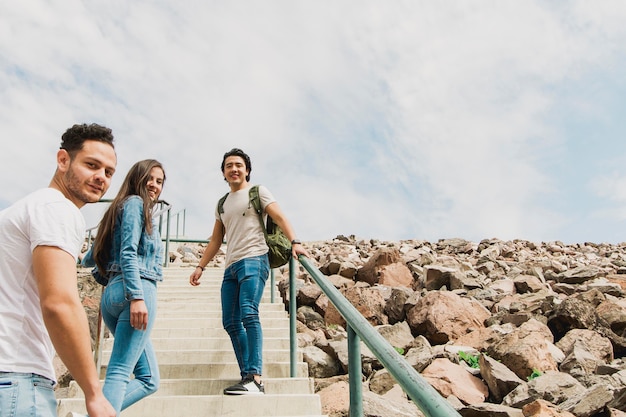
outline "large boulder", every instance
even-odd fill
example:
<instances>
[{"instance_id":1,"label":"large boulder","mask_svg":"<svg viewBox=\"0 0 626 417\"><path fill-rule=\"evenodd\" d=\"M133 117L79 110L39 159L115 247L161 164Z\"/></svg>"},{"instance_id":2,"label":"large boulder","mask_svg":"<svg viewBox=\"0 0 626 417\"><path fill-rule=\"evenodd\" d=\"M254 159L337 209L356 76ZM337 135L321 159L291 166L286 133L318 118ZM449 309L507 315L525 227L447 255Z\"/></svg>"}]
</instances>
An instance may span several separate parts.
<instances>
[{"instance_id":1,"label":"large boulder","mask_svg":"<svg viewBox=\"0 0 626 417\"><path fill-rule=\"evenodd\" d=\"M473 330L485 327L484 322L492 315L480 303L473 299L464 298L452 292L447 291L427 292L407 313L407 322L415 335L424 335L432 344L442 344L452 341Z\"/></svg>"}]
</instances>

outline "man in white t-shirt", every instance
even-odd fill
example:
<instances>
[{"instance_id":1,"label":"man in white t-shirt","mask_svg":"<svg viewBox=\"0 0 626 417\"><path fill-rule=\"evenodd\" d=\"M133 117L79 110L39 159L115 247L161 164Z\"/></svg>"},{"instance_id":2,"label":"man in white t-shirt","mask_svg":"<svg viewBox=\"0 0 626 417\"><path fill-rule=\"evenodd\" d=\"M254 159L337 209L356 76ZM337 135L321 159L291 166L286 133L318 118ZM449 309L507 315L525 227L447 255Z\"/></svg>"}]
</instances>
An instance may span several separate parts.
<instances>
[{"instance_id":1,"label":"man in white t-shirt","mask_svg":"<svg viewBox=\"0 0 626 417\"><path fill-rule=\"evenodd\" d=\"M87 203L97 202L109 188L117 162L111 129L96 124L71 126L62 136L61 146L56 156L57 168L48 187L34 192L0 212L0 326L0 414L13 417L28 416L44 417L57 416L55 395L53 389L56 377L52 362L55 350L85 394L86 409L91 417L113 417L116 413L102 393L92 354L87 316L78 295L76 261L85 236L85 221L79 209Z\"/></svg>"},{"instance_id":2,"label":"man in white t-shirt","mask_svg":"<svg viewBox=\"0 0 626 417\"><path fill-rule=\"evenodd\" d=\"M251 163L249 156L240 149L235 148L224 155L221 167L224 178L230 187L230 191L223 205L223 213L219 213L216 206L215 221L211 238L196 268L190 277L191 285L197 286L203 271L210 260L216 255L224 239L227 243L226 264L221 290L222 317L223 325L231 339L240 370L241 381L225 389L224 393L230 395L252 395L265 393L261 379L262 371L262 331L259 319L259 306L269 272L268 249L258 215L250 203L249 198ZM292 244L292 253L295 258L301 253L308 257L308 253L297 238L293 228L270 192L263 186L259 186L259 196L263 213L270 216L276 225L281 228Z\"/></svg>"}]
</instances>

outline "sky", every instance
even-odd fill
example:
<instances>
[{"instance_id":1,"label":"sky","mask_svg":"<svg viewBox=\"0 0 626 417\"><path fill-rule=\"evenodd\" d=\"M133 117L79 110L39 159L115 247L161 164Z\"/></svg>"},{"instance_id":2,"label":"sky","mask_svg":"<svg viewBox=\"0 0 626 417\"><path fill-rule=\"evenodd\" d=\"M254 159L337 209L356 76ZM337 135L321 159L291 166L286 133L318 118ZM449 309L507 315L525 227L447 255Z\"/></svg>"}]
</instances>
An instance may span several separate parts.
<instances>
[{"instance_id":1,"label":"sky","mask_svg":"<svg viewBox=\"0 0 626 417\"><path fill-rule=\"evenodd\" d=\"M118 158L117 172L105 198L113 198L129 168L140 159L154 158L164 163L167 179L161 197L172 206L171 235L206 240L212 231L216 201L229 190L219 169L225 152L238 146L252 158L251 183L267 185L303 241L313 241L353 235L359 239L396 240L461 238L476 242L486 239L611 243L626 242L626 2L621 0L571 1L553 0L426 0L268 0L264 1L122 0L0 0L0 210L40 187L47 187L56 166L55 157L63 132L75 123L100 123L113 130ZM83 208L88 227L96 226L106 204L100 203Z\"/></svg>"}]
</instances>

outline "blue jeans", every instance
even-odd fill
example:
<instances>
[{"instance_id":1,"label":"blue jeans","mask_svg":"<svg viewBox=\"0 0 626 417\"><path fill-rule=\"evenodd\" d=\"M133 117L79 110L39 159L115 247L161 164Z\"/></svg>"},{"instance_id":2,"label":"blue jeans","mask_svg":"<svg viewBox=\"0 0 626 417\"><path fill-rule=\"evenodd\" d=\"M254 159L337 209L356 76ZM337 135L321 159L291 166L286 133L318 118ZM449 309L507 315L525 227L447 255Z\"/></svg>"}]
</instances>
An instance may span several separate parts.
<instances>
[{"instance_id":1,"label":"blue jeans","mask_svg":"<svg viewBox=\"0 0 626 417\"><path fill-rule=\"evenodd\" d=\"M130 301L125 298L124 282L121 275L113 278L105 288L101 302L102 315L105 323L114 336L114 344L107 369L103 393L110 402L118 415L121 411L154 392L158 389L160 378L156 356L150 340L150 335L155 319L157 309L156 290L156 281L141 279L141 283L143 287L144 300L148 310L148 324L146 330L137 330L130 326ZM134 373L134 379L129 378Z\"/></svg>"},{"instance_id":2,"label":"blue jeans","mask_svg":"<svg viewBox=\"0 0 626 417\"><path fill-rule=\"evenodd\" d=\"M225 271L221 289L222 319L223 325L230 337L238 363L242 379L249 374L262 375L262 352L263 336L259 316L259 306L270 269L267 254L260 256L242 259L228 266Z\"/></svg>"},{"instance_id":3,"label":"blue jeans","mask_svg":"<svg viewBox=\"0 0 626 417\"><path fill-rule=\"evenodd\" d=\"M0 417L20 417L24 416L41 417L57 417L57 404L54 392L54 382L46 378L36 374L24 373L0 372Z\"/></svg>"}]
</instances>

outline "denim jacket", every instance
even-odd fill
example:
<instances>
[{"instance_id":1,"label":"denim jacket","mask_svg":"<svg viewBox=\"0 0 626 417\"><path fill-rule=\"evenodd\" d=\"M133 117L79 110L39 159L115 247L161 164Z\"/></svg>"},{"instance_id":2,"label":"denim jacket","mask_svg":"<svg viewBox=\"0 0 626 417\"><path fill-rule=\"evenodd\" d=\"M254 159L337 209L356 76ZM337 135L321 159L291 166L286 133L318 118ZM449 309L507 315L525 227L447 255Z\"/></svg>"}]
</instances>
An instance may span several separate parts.
<instances>
[{"instance_id":1,"label":"denim jacket","mask_svg":"<svg viewBox=\"0 0 626 417\"><path fill-rule=\"evenodd\" d=\"M139 196L134 195L127 198L124 202L116 217L116 224L114 228L110 258L106 274L109 280L121 274L123 278L126 296L127 300L143 299L143 292L140 279L147 279L155 281L162 281L163 248L157 225L153 223L152 234L148 235L144 227L143 202ZM91 249L85 256L82 262L84 266L94 266ZM97 266L94 270L94 276L98 273Z\"/></svg>"}]
</instances>

